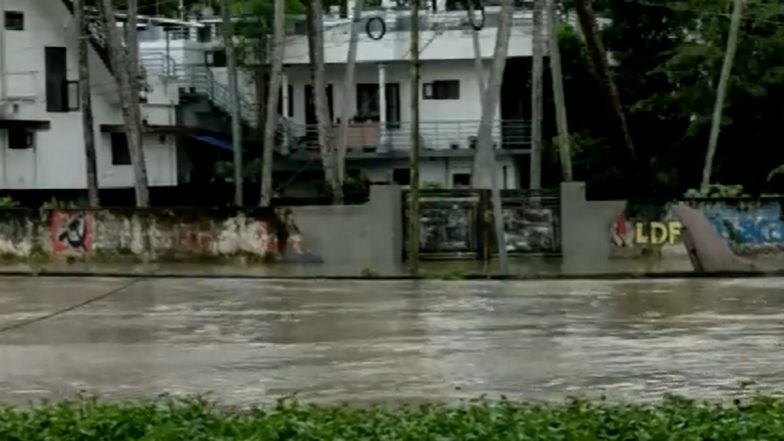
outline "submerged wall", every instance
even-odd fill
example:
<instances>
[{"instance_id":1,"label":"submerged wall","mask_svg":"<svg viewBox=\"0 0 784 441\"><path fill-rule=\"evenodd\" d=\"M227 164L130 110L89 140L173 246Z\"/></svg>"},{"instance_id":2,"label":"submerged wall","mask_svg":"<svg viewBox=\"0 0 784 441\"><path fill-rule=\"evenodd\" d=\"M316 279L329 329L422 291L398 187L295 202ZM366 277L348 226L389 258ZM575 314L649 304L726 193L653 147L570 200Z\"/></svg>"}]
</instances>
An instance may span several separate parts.
<instances>
[{"instance_id":1,"label":"submerged wall","mask_svg":"<svg viewBox=\"0 0 784 441\"><path fill-rule=\"evenodd\" d=\"M239 260L243 262L297 262L329 264L352 264L357 268L394 266L401 258L399 245L402 228L400 217L400 190L396 187L373 187L369 203L361 206L218 209L185 208L115 209L60 209L37 211L14 209L0 210L0 256L14 260L71 260L105 262L122 261L200 262L205 261Z\"/></svg>"}]
</instances>

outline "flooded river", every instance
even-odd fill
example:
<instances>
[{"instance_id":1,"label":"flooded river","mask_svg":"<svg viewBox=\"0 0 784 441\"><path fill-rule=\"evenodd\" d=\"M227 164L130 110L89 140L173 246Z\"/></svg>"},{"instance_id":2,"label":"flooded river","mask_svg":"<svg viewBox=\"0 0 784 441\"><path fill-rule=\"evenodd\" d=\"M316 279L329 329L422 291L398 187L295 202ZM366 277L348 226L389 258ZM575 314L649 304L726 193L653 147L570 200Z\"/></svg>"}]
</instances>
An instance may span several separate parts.
<instances>
[{"instance_id":1,"label":"flooded river","mask_svg":"<svg viewBox=\"0 0 784 441\"><path fill-rule=\"evenodd\" d=\"M207 393L224 403L243 404L263 402L294 393L303 399L322 401L349 400L353 401L450 399L505 394L514 398L558 399L570 395L605 396L623 399L655 398L670 392L710 398L735 394L741 382L755 382L760 388L784 388L784 279L613 281L461 282L278 281L211 279L162 279L156 280L49 278L0 278L0 350L0 402L24 403L31 399L72 397L82 389L110 398ZM83 302L87 304L54 317L12 328Z\"/></svg>"}]
</instances>

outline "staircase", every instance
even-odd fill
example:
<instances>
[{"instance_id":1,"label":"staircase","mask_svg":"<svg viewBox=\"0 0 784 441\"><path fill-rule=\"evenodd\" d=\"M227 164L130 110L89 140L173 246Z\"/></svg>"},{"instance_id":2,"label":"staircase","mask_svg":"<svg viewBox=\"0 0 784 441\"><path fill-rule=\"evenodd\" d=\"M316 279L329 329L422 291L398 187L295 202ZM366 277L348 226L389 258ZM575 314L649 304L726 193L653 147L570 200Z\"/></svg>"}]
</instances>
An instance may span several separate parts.
<instances>
[{"instance_id":1,"label":"staircase","mask_svg":"<svg viewBox=\"0 0 784 441\"><path fill-rule=\"evenodd\" d=\"M216 80L212 71L208 66L200 64L180 64L164 53L154 52L140 53L140 64L147 75L162 75L176 80L182 93L199 96L206 98L212 106L229 117L232 112L231 93L228 86ZM257 105L240 95L240 119L243 126L248 129L257 131ZM298 133L305 131L280 117L276 129L278 141L289 143L299 138ZM283 146L279 144L280 151L284 151Z\"/></svg>"},{"instance_id":2,"label":"staircase","mask_svg":"<svg viewBox=\"0 0 784 441\"><path fill-rule=\"evenodd\" d=\"M113 73L111 59L110 61L109 52L107 48L105 36L99 14L97 10L88 7L85 12L85 17L90 35L89 41L105 65L108 69L110 73ZM74 15L74 5L72 0L62 0L62 1L70 13Z\"/></svg>"}]
</instances>

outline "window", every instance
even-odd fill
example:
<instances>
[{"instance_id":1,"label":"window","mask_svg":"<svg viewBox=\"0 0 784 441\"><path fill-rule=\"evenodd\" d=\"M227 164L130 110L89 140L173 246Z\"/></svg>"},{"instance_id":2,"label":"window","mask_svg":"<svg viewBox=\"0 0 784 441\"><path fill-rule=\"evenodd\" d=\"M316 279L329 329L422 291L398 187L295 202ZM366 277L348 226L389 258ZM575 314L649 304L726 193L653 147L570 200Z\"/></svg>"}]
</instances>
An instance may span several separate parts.
<instances>
[{"instance_id":1,"label":"window","mask_svg":"<svg viewBox=\"0 0 784 441\"><path fill-rule=\"evenodd\" d=\"M309 84L305 86L305 124L317 124L315 102L312 85ZM334 116L333 89L332 84L328 84L326 88L327 103L330 121L334 121Z\"/></svg>"},{"instance_id":2,"label":"window","mask_svg":"<svg viewBox=\"0 0 784 441\"><path fill-rule=\"evenodd\" d=\"M5 22L5 29L11 31L24 31L24 13L19 11L6 11L4 16Z\"/></svg>"},{"instance_id":3,"label":"window","mask_svg":"<svg viewBox=\"0 0 784 441\"><path fill-rule=\"evenodd\" d=\"M66 74L66 47L45 47L45 75L46 97L46 107L48 112L67 112L69 108L68 88Z\"/></svg>"},{"instance_id":4,"label":"window","mask_svg":"<svg viewBox=\"0 0 784 441\"><path fill-rule=\"evenodd\" d=\"M460 99L460 84L459 80L441 80L423 84L423 95L424 99L443 100L453 100Z\"/></svg>"},{"instance_id":5,"label":"window","mask_svg":"<svg viewBox=\"0 0 784 441\"><path fill-rule=\"evenodd\" d=\"M31 130L24 128L10 128L7 130L8 148L11 149L27 149L33 147L33 142L34 134Z\"/></svg>"},{"instance_id":6,"label":"window","mask_svg":"<svg viewBox=\"0 0 784 441\"><path fill-rule=\"evenodd\" d=\"M212 41L212 27L210 26L205 26L197 29L197 36L198 42L205 43Z\"/></svg>"},{"instance_id":7,"label":"window","mask_svg":"<svg viewBox=\"0 0 784 441\"><path fill-rule=\"evenodd\" d=\"M410 185L410 169L406 168L397 168L393 170L393 183L400 185Z\"/></svg>"},{"instance_id":8,"label":"window","mask_svg":"<svg viewBox=\"0 0 784 441\"><path fill-rule=\"evenodd\" d=\"M204 53L205 57L205 64L212 67L227 67L226 54L225 50L215 50L213 51L208 51Z\"/></svg>"},{"instance_id":9,"label":"window","mask_svg":"<svg viewBox=\"0 0 784 441\"><path fill-rule=\"evenodd\" d=\"M452 175L452 188L463 188L471 186L471 173L456 173Z\"/></svg>"},{"instance_id":10,"label":"window","mask_svg":"<svg viewBox=\"0 0 784 441\"><path fill-rule=\"evenodd\" d=\"M112 133L111 136L112 161L112 165L131 165L131 161L127 137L125 133Z\"/></svg>"}]
</instances>

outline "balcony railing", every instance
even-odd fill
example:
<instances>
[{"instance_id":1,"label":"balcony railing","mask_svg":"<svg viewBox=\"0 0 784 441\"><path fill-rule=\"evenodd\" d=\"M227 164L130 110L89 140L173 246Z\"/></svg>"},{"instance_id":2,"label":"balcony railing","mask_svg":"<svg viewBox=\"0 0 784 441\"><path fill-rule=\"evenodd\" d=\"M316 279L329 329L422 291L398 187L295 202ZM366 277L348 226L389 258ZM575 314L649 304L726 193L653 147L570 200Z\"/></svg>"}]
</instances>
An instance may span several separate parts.
<instances>
[{"instance_id":1,"label":"balcony railing","mask_svg":"<svg viewBox=\"0 0 784 441\"><path fill-rule=\"evenodd\" d=\"M351 123L348 128L347 145L349 152L388 152L398 150L408 150L411 145L411 123L407 122L397 123L387 122L384 127L377 122ZM480 121L475 119L466 121L420 121L420 148L425 151L469 150L477 148L477 137ZM308 125L282 121L278 132L278 144L282 150L292 153L311 150L318 150L319 146L317 125L313 124ZM492 134L494 149L524 150L530 147L530 122L522 120L493 121ZM337 139L339 127L336 123L330 132L333 142Z\"/></svg>"}]
</instances>

